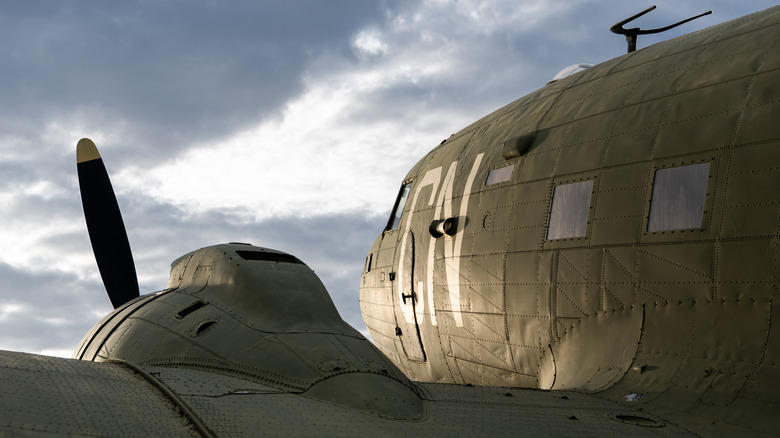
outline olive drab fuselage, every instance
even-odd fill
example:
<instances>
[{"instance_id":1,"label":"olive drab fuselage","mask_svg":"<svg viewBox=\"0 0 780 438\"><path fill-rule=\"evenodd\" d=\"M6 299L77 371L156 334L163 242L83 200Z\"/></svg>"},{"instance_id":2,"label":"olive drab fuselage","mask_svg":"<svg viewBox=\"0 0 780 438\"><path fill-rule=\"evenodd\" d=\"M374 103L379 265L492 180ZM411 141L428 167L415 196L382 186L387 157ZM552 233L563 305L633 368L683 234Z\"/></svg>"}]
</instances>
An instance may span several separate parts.
<instances>
[{"instance_id":1,"label":"olive drab fuselage","mask_svg":"<svg viewBox=\"0 0 780 438\"><path fill-rule=\"evenodd\" d=\"M737 20L631 53L551 83L463 129L432 150L406 176L390 222L370 247L361 282L361 309L373 342L415 380L501 386L598 391L617 401L633 393L679 411L693 410L703 398L720 408L747 405L766 396L765 383L777 375L780 350L780 316L772 305L780 288L780 118L780 52L777 47L779 8L758 20Z\"/></svg>"}]
</instances>

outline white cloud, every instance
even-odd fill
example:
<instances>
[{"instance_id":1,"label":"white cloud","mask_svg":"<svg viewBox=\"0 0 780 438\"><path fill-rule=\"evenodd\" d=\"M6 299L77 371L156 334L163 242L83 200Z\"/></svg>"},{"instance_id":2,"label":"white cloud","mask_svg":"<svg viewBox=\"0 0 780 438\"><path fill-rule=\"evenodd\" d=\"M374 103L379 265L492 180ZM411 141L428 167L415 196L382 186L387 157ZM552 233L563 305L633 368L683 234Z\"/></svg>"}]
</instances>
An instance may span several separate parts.
<instances>
[{"instance_id":1,"label":"white cloud","mask_svg":"<svg viewBox=\"0 0 780 438\"><path fill-rule=\"evenodd\" d=\"M382 37L378 30L374 28L370 29L365 29L359 32L353 40L352 45L356 52L359 56L363 55L376 56L383 55L387 53L389 49L388 45L381 39Z\"/></svg>"},{"instance_id":2,"label":"white cloud","mask_svg":"<svg viewBox=\"0 0 780 438\"><path fill-rule=\"evenodd\" d=\"M115 176L116 186L135 191L146 191L156 199L182 206L185 210L242 208L254 220L275 216L305 216L360 211L370 214L385 213L391 206L398 186L409 167L423 154L449 134L426 129L432 125L456 127L467 121L445 110L429 113L409 113L406 119L365 119L356 109L379 90L433 80L448 69L446 62L434 60L422 66L411 63L404 57L397 57L381 65L333 74L327 77L309 77L305 92L289 104L281 116L264 121L252 128L219 140L199 145L176 159L151 169L127 168Z\"/></svg>"},{"instance_id":3,"label":"white cloud","mask_svg":"<svg viewBox=\"0 0 780 438\"><path fill-rule=\"evenodd\" d=\"M0 305L0 321L8 318L15 314L22 313L28 311L28 307L23 304L15 303L7 303Z\"/></svg>"}]
</instances>

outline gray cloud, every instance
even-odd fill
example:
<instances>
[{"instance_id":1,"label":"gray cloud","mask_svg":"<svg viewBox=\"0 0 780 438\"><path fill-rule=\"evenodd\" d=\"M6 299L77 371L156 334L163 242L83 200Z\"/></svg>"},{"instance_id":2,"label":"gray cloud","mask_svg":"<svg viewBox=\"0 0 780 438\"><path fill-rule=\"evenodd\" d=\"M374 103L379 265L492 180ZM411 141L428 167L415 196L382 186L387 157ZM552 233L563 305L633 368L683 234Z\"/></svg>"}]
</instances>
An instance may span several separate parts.
<instances>
[{"instance_id":1,"label":"gray cloud","mask_svg":"<svg viewBox=\"0 0 780 438\"><path fill-rule=\"evenodd\" d=\"M59 350L70 350L75 348L87 329L98 321L96 316L106 311L106 306L89 300L89 290L100 286L96 283L79 279L76 275L64 272L44 270L36 272L26 272L12 267L4 263L0 263L0 278L2 278L2 293L0 297L0 348L30 351Z\"/></svg>"},{"instance_id":2,"label":"gray cloud","mask_svg":"<svg viewBox=\"0 0 780 438\"><path fill-rule=\"evenodd\" d=\"M64 119L94 130L118 129L123 134L133 132L133 141L122 137L117 143L133 152L135 161L144 160L154 150L156 159L197 141L221 135L278 112L288 98L301 90L301 75L312 55L324 50L340 53L348 50L349 37L358 27L378 16L377 6L369 2L344 0L336 2L118 2L96 3L52 2L0 6L0 40L5 48L0 51L0 99L4 103L0 115L0 131L30 138L39 134L40 128L32 121Z\"/></svg>"}]
</instances>

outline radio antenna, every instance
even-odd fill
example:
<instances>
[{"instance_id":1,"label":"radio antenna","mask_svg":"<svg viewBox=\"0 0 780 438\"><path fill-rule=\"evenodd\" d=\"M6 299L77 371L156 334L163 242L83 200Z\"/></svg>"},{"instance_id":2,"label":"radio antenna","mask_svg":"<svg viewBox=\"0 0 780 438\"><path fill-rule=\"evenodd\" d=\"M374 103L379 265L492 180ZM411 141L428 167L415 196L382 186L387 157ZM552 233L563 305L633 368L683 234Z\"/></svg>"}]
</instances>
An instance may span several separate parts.
<instances>
[{"instance_id":1,"label":"radio antenna","mask_svg":"<svg viewBox=\"0 0 780 438\"><path fill-rule=\"evenodd\" d=\"M614 33L624 35L628 44L628 53L634 52L636 49L636 44L638 35L652 34L666 31L693 20L712 13L711 10L696 16L692 17L671 25L665 27L654 29L648 29L632 28L626 29L622 26L648 13L656 8L655 5L637 14L614 25L609 29Z\"/></svg>"}]
</instances>

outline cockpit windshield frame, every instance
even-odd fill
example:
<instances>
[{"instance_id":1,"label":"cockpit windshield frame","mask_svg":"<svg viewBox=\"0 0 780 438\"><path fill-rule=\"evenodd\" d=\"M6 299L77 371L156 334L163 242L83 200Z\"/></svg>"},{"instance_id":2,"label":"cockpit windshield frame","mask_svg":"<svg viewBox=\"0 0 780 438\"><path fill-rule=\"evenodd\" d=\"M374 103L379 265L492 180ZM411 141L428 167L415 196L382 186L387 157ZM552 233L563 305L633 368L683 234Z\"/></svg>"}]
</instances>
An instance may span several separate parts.
<instances>
[{"instance_id":1,"label":"cockpit windshield frame","mask_svg":"<svg viewBox=\"0 0 780 438\"><path fill-rule=\"evenodd\" d=\"M408 181L401 185L400 189L386 227L384 231L388 231L396 229L400 226L400 222L402 214L409 196L412 183L412 181Z\"/></svg>"}]
</instances>

